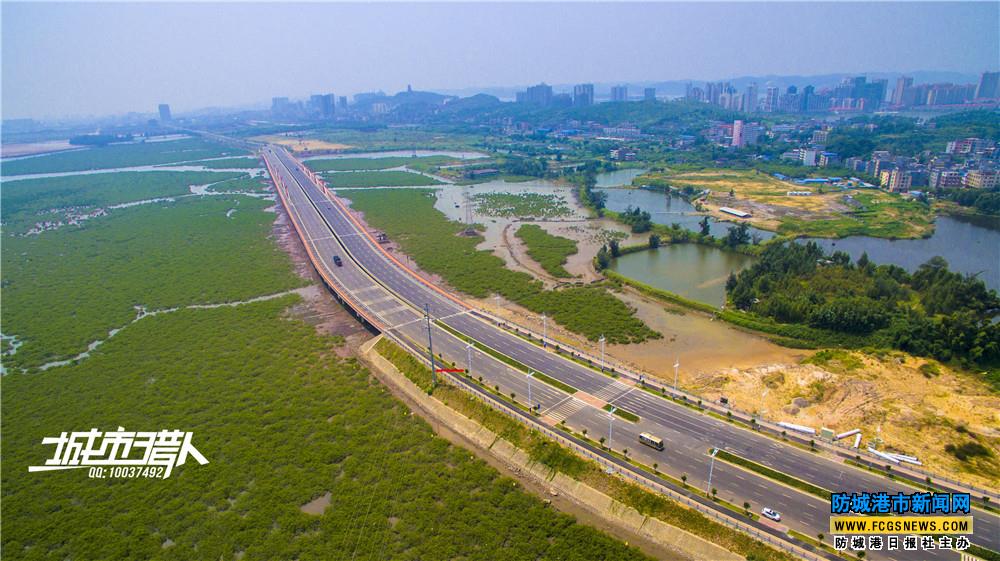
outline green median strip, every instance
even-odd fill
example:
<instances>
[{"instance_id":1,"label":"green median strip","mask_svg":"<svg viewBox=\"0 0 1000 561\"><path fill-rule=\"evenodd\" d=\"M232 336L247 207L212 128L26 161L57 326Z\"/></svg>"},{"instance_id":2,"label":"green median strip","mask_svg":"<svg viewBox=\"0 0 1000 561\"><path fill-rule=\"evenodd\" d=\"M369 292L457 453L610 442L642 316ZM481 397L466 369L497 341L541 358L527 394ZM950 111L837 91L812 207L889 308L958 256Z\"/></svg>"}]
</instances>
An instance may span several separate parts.
<instances>
[{"instance_id":1,"label":"green median strip","mask_svg":"<svg viewBox=\"0 0 1000 561\"><path fill-rule=\"evenodd\" d=\"M970 554L980 558L986 561L1000 561L1000 553L974 544L971 544L967 551Z\"/></svg>"},{"instance_id":2,"label":"green median strip","mask_svg":"<svg viewBox=\"0 0 1000 561\"><path fill-rule=\"evenodd\" d=\"M534 372L533 377L541 381L565 392L569 394L575 394L578 390L569 385L532 369L520 362L475 340L436 320L435 323L443 329L458 338L468 343L472 343L476 348L505 363L517 369L527 372Z\"/></svg>"},{"instance_id":3,"label":"green median strip","mask_svg":"<svg viewBox=\"0 0 1000 561\"><path fill-rule=\"evenodd\" d=\"M638 422L641 418L639 416L624 409L620 407L615 407L612 413L623 418L624 419L634 423ZM607 404L602 408L606 411L612 412L612 404Z\"/></svg>"},{"instance_id":4,"label":"green median strip","mask_svg":"<svg viewBox=\"0 0 1000 561\"><path fill-rule=\"evenodd\" d=\"M792 487L824 499L829 500L831 493L830 491L770 468L720 449L717 455L718 459L731 463Z\"/></svg>"}]
</instances>

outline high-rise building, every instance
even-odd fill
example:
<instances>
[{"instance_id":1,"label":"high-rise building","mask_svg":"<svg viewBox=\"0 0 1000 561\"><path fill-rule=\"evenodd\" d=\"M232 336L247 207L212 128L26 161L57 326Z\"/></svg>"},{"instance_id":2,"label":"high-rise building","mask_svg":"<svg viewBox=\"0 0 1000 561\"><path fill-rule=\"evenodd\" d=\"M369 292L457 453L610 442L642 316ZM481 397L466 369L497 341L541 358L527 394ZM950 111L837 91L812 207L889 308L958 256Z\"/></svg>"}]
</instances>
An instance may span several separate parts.
<instances>
[{"instance_id":1,"label":"high-rise building","mask_svg":"<svg viewBox=\"0 0 1000 561\"><path fill-rule=\"evenodd\" d=\"M908 192L910 189L912 181L912 177L909 172L898 168L889 171L888 183L884 186L891 192Z\"/></svg>"},{"instance_id":2,"label":"high-rise building","mask_svg":"<svg viewBox=\"0 0 1000 561\"><path fill-rule=\"evenodd\" d=\"M767 86L763 109L766 112L770 113L778 111L779 108L780 92L779 88L775 86Z\"/></svg>"},{"instance_id":3,"label":"high-rise building","mask_svg":"<svg viewBox=\"0 0 1000 561\"><path fill-rule=\"evenodd\" d=\"M732 140L731 145L734 147L740 147L744 146L743 139L743 126L744 124L742 120L734 120L732 128Z\"/></svg>"},{"instance_id":4,"label":"high-rise building","mask_svg":"<svg viewBox=\"0 0 1000 561\"><path fill-rule=\"evenodd\" d=\"M648 87L644 89L644 100L649 101L656 99L656 89L653 87Z\"/></svg>"},{"instance_id":5,"label":"high-rise building","mask_svg":"<svg viewBox=\"0 0 1000 561\"><path fill-rule=\"evenodd\" d=\"M739 148L756 144L761 135L765 132L765 128L757 123L746 123L741 120L734 120L732 128L732 139L731 146Z\"/></svg>"},{"instance_id":6,"label":"high-rise building","mask_svg":"<svg viewBox=\"0 0 1000 561\"><path fill-rule=\"evenodd\" d=\"M980 81L975 94L975 98L980 99L990 99L1000 97L1000 72L984 72L981 77Z\"/></svg>"},{"instance_id":7,"label":"high-rise building","mask_svg":"<svg viewBox=\"0 0 1000 561\"><path fill-rule=\"evenodd\" d=\"M333 118L335 111L335 96L332 94L317 94L310 97L309 109L312 115L321 119L329 119Z\"/></svg>"},{"instance_id":8,"label":"high-rise building","mask_svg":"<svg viewBox=\"0 0 1000 561\"><path fill-rule=\"evenodd\" d=\"M348 100L347 96L340 96L339 99L338 106L339 104L339 109L343 111L346 111L348 106Z\"/></svg>"},{"instance_id":9,"label":"high-rise building","mask_svg":"<svg viewBox=\"0 0 1000 561\"><path fill-rule=\"evenodd\" d=\"M816 106L815 88L811 85L806 85L800 96L800 110L804 112L813 110Z\"/></svg>"},{"instance_id":10,"label":"high-rise building","mask_svg":"<svg viewBox=\"0 0 1000 561\"><path fill-rule=\"evenodd\" d=\"M292 104L288 97L273 97L271 110L272 116L279 117L286 116L291 112Z\"/></svg>"},{"instance_id":11,"label":"high-rise building","mask_svg":"<svg viewBox=\"0 0 1000 561\"><path fill-rule=\"evenodd\" d=\"M904 104L905 95L908 89L912 87L914 78L902 76L897 79L895 90L893 91L892 105L900 106Z\"/></svg>"},{"instance_id":12,"label":"high-rise building","mask_svg":"<svg viewBox=\"0 0 1000 561\"><path fill-rule=\"evenodd\" d=\"M162 122L168 122L172 120L170 108L169 104L159 104L158 108L160 120Z\"/></svg>"},{"instance_id":13,"label":"high-rise building","mask_svg":"<svg viewBox=\"0 0 1000 561\"><path fill-rule=\"evenodd\" d=\"M517 92L516 97L517 103L524 103L533 105L546 106L550 105L552 100L552 87L544 83L537 84L539 85L529 87L523 92Z\"/></svg>"},{"instance_id":14,"label":"high-rise building","mask_svg":"<svg viewBox=\"0 0 1000 561\"><path fill-rule=\"evenodd\" d=\"M579 84L574 86L573 97L573 105L578 106L589 106L594 104L594 86L590 83L586 84Z\"/></svg>"},{"instance_id":15,"label":"high-rise building","mask_svg":"<svg viewBox=\"0 0 1000 561\"><path fill-rule=\"evenodd\" d=\"M628 100L628 89L626 85L620 85L618 86L613 86L611 89L611 102L623 102Z\"/></svg>"},{"instance_id":16,"label":"high-rise building","mask_svg":"<svg viewBox=\"0 0 1000 561\"><path fill-rule=\"evenodd\" d=\"M743 110L747 112L754 112L758 110L758 91L756 82L752 82L745 90L743 102Z\"/></svg>"}]
</instances>

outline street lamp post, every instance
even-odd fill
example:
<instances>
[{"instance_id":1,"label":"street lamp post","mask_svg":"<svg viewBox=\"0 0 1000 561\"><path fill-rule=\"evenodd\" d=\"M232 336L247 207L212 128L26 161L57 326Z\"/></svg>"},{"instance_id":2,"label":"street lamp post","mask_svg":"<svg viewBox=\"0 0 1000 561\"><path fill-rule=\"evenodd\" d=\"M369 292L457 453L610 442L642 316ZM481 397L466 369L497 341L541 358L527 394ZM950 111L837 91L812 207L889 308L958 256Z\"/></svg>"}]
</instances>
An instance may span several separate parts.
<instances>
[{"instance_id":1,"label":"street lamp post","mask_svg":"<svg viewBox=\"0 0 1000 561\"><path fill-rule=\"evenodd\" d=\"M599 340L600 344L601 354L601 371L603 374L605 367L605 347L606 339L604 335L602 334Z\"/></svg>"},{"instance_id":2,"label":"street lamp post","mask_svg":"<svg viewBox=\"0 0 1000 561\"><path fill-rule=\"evenodd\" d=\"M614 414L617 408L612 406L610 410L608 415L609 419L608 447L610 451L612 448L612 444L613 426Z\"/></svg>"},{"instance_id":3,"label":"street lamp post","mask_svg":"<svg viewBox=\"0 0 1000 561\"><path fill-rule=\"evenodd\" d=\"M467 350L467 374L471 375L472 355L472 350L474 346L472 343L469 343L466 348Z\"/></svg>"},{"instance_id":4,"label":"street lamp post","mask_svg":"<svg viewBox=\"0 0 1000 561\"><path fill-rule=\"evenodd\" d=\"M533 371L529 371L527 375L528 391L528 399L529 411L533 411L534 407L532 399L531 388L531 381L533 377Z\"/></svg>"},{"instance_id":5,"label":"street lamp post","mask_svg":"<svg viewBox=\"0 0 1000 561\"><path fill-rule=\"evenodd\" d=\"M426 325L428 340L428 349L430 361L432 377L432 387L436 387L437 383L436 369L435 364L434 354L433 354L431 322L430 318L429 305L425 303L424 310L424 317Z\"/></svg>"},{"instance_id":6,"label":"street lamp post","mask_svg":"<svg viewBox=\"0 0 1000 561\"><path fill-rule=\"evenodd\" d=\"M542 340L543 344L543 348L547 348L547 342L546 344L547 334L547 316L543 313L541 317L543 324L543 336Z\"/></svg>"},{"instance_id":7,"label":"street lamp post","mask_svg":"<svg viewBox=\"0 0 1000 561\"><path fill-rule=\"evenodd\" d=\"M712 490L711 484L712 476L714 465L714 460L719 450L718 448L713 448L710 455L711 459L710 463L710 467L708 479L708 483L707 494L711 496L711 488Z\"/></svg>"},{"instance_id":8,"label":"street lamp post","mask_svg":"<svg viewBox=\"0 0 1000 561\"><path fill-rule=\"evenodd\" d=\"M677 391L678 383L679 363L679 355L675 360L674 367L675 373L674 388L675 392Z\"/></svg>"},{"instance_id":9,"label":"street lamp post","mask_svg":"<svg viewBox=\"0 0 1000 561\"><path fill-rule=\"evenodd\" d=\"M764 397L768 394L769 390L769 387L762 392L758 409L758 420L762 419L763 411L763 403Z\"/></svg>"}]
</instances>

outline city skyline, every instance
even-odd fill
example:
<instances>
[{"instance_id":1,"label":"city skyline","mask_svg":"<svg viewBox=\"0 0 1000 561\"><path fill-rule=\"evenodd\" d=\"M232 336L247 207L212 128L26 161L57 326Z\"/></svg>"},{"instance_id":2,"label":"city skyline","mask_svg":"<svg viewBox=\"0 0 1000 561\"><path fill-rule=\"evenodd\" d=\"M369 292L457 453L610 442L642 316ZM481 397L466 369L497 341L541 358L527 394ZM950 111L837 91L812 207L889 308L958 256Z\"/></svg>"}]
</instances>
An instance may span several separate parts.
<instances>
[{"instance_id":1,"label":"city skyline","mask_svg":"<svg viewBox=\"0 0 1000 561\"><path fill-rule=\"evenodd\" d=\"M140 11L131 6L3 4L3 50L11 55L3 69L3 118L103 115L153 111L159 103L170 103L176 113L205 107L257 105L275 96L306 97L314 92L343 94L373 90L402 91L410 82L429 92L538 83L640 83L655 80L715 80L725 76L829 74L911 73L919 69L974 74L997 69L997 3L841 4L624 4L534 5L297 5L290 8L268 4L234 6L213 4L159 5ZM737 30L746 46L737 55L706 40L710 28ZM259 72L258 59L284 62L273 75ZM297 51L286 39L291 31L309 42ZM570 67L559 62L570 53L581 55ZM695 48L700 56L673 56ZM448 30L437 21L447 12ZM163 21L177 22L177 26L160 26ZM633 84L633 95L644 91Z\"/></svg>"}]
</instances>

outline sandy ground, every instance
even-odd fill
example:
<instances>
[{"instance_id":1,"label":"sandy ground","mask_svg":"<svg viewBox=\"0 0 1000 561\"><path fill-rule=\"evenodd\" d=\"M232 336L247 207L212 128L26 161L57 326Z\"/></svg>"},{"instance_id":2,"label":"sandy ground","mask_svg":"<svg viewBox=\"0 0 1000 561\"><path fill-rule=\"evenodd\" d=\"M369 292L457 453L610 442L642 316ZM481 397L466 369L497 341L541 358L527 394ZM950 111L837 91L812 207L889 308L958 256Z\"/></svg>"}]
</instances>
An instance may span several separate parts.
<instances>
[{"instance_id":1,"label":"sandy ground","mask_svg":"<svg viewBox=\"0 0 1000 561\"><path fill-rule=\"evenodd\" d=\"M734 217L718 210L721 205L752 213L750 223L757 227L775 231L783 218L788 216L804 219L832 218L849 209L842 201L843 192L832 192L829 186L824 186L825 193L820 195L818 186L803 186L781 181L768 175L720 169L716 170L670 175L669 179L678 186L690 185L700 189L708 189L712 192L703 203L704 209L715 218L722 220L737 221ZM811 196L787 196L788 191L813 191ZM735 194L730 197L730 190Z\"/></svg>"},{"instance_id":2,"label":"sandy ground","mask_svg":"<svg viewBox=\"0 0 1000 561\"><path fill-rule=\"evenodd\" d=\"M880 357L858 352L847 352L847 359L827 362L822 367L811 364L789 365L766 365L750 368L731 368L698 376L691 387L712 398L725 394L743 402L741 408L766 411L767 418L819 428L825 426L840 432L861 428L865 445L880 436L884 443L882 448L918 456L928 470L996 489L1000 482L1000 397L974 376L937 365L941 373L928 379L918 368L928 362L899 352ZM992 450L992 458L963 463L943 449L946 444L960 444L974 440Z\"/></svg>"},{"instance_id":3,"label":"sandy ground","mask_svg":"<svg viewBox=\"0 0 1000 561\"><path fill-rule=\"evenodd\" d=\"M335 143L314 139L302 139L295 137L279 135L266 135L254 137L251 139L278 144L286 147L294 153L298 154L303 153L323 153L331 151L342 151L353 147L345 144Z\"/></svg>"},{"instance_id":4,"label":"sandy ground","mask_svg":"<svg viewBox=\"0 0 1000 561\"><path fill-rule=\"evenodd\" d=\"M70 145L68 140L53 141L34 143L8 144L3 144L0 148L3 158L10 158L76 149L80 149L82 147Z\"/></svg>"}]
</instances>

